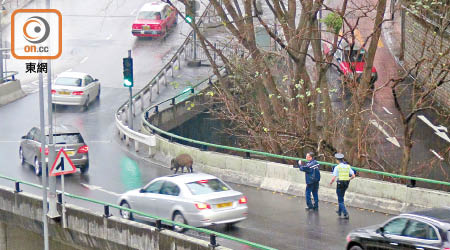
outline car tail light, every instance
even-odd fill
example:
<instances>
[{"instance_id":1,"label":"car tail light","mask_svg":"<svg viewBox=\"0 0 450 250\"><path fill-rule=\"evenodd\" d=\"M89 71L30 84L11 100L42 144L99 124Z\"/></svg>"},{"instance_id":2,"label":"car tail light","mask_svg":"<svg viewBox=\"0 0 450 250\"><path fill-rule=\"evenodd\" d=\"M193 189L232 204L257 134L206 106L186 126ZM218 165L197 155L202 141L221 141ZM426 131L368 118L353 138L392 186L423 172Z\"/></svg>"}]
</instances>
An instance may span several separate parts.
<instances>
[{"instance_id":1,"label":"car tail light","mask_svg":"<svg viewBox=\"0 0 450 250\"><path fill-rule=\"evenodd\" d=\"M52 94L56 94L56 90L53 90L52 88L51 93Z\"/></svg>"},{"instance_id":2,"label":"car tail light","mask_svg":"<svg viewBox=\"0 0 450 250\"><path fill-rule=\"evenodd\" d=\"M196 208L200 210L207 209L211 209L211 206L209 204L205 203L195 203Z\"/></svg>"},{"instance_id":3,"label":"car tail light","mask_svg":"<svg viewBox=\"0 0 450 250\"><path fill-rule=\"evenodd\" d=\"M450 248L445 248L442 250L450 250Z\"/></svg>"},{"instance_id":4,"label":"car tail light","mask_svg":"<svg viewBox=\"0 0 450 250\"><path fill-rule=\"evenodd\" d=\"M72 95L82 95L85 93L82 91L74 91L73 90Z\"/></svg>"},{"instance_id":5,"label":"car tail light","mask_svg":"<svg viewBox=\"0 0 450 250\"><path fill-rule=\"evenodd\" d=\"M200 184L208 183L208 180L199 180L201 181L197 181L197 183L202 183Z\"/></svg>"},{"instance_id":6,"label":"car tail light","mask_svg":"<svg viewBox=\"0 0 450 250\"><path fill-rule=\"evenodd\" d=\"M49 153L49 148L46 147L45 150L45 155L48 155ZM42 148L40 148L40 153L42 153Z\"/></svg>"},{"instance_id":7,"label":"car tail light","mask_svg":"<svg viewBox=\"0 0 450 250\"><path fill-rule=\"evenodd\" d=\"M77 152L80 153L88 153L88 147L89 146L85 145L81 147L80 147Z\"/></svg>"},{"instance_id":8,"label":"car tail light","mask_svg":"<svg viewBox=\"0 0 450 250\"><path fill-rule=\"evenodd\" d=\"M247 197L245 196L241 197L239 200L239 204L246 204L247 202Z\"/></svg>"},{"instance_id":9,"label":"car tail light","mask_svg":"<svg viewBox=\"0 0 450 250\"><path fill-rule=\"evenodd\" d=\"M348 243L349 242L351 241L350 235L347 235L346 239Z\"/></svg>"}]
</instances>

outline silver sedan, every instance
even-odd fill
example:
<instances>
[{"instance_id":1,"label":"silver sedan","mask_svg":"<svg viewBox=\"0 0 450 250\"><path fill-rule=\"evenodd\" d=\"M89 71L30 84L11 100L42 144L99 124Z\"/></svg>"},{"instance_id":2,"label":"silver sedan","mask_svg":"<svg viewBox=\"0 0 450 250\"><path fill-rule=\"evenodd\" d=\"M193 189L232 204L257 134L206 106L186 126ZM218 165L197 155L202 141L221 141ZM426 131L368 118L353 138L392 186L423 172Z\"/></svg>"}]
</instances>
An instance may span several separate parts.
<instances>
[{"instance_id":1,"label":"silver sedan","mask_svg":"<svg viewBox=\"0 0 450 250\"><path fill-rule=\"evenodd\" d=\"M75 72L64 72L57 76L52 87L52 104L69 105L78 105L87 108L89 104L95 100L100 97L100 82L96 79L85 73Z\"/></svg>"},{"instance_id":2,"label":"silver sedan","mask_svg":"<svg viewBox=\"0 0 450 250\"><path fill-rule=\"evenodd\" d=\"M190 174L173 175L162 177L155 179L142 188L129 191L125 193L118 199L118 203L122 206L152 215L197 227L203 227L215 224L226 224L230 226L238 222L246 219L248 214L247 199L242 193L234 190L222 181L216 177L208 174L198 173L188 173ZM131 220L138 216L123 210L119 211L123 218ZM175 231L181 232L185 230L180 227L174 227Z\"/></svg>"}]
</instances>

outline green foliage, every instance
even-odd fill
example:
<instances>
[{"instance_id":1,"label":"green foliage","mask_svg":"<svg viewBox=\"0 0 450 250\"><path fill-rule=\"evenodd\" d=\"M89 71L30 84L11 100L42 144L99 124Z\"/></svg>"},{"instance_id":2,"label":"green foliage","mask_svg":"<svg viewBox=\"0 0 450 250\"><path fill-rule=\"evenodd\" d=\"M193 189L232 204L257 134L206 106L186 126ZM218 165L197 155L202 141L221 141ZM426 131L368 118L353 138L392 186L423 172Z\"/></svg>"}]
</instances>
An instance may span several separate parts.
<instances>
[{"instance_id":1,"label":"green foliage","mask_svg":"<svg viewBox=\"0 0 450 250\"><path fill-rule=\"evenodd\" d=\"M333 12L330 12L325 18L321 19L321 22L325 24L329 30L333 30L336 34L339 33L340 29L341 29L343 24L343 20L341 16Z\"/></svg>"}]
</instances>

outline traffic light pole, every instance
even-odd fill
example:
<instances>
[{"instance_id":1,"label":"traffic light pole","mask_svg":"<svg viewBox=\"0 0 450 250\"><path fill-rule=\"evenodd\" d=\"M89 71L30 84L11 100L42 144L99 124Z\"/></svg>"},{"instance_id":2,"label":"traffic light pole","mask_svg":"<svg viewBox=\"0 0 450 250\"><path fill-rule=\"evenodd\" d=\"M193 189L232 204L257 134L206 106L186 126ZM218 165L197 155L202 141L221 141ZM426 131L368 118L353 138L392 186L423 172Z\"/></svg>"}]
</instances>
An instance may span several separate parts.
<instances>
[{"instance_id":1,"label":"traffic light pole","mask_svg":"<svg viewBox=\"0 0 450 250\"><path fill-rule=\"evenodd\" d=\"M133 118L132 111L133 107L132 98L132 88L130 85L129 90L129 100L128 117L128 127L131 129L133 129ZM128 58L131 58L131 50L128 50Z\"/></svg>"}]
</instances>

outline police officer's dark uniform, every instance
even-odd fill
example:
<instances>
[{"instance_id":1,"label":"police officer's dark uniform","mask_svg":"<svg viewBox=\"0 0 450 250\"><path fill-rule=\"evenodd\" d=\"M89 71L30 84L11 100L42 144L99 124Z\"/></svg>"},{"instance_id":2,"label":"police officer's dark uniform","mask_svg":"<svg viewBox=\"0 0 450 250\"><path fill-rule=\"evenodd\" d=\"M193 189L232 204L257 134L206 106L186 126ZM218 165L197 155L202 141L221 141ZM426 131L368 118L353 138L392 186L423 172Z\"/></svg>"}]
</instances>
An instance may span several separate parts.
<instances>
[{"instance_id":1,"label":"police officer's dark uniform","mask_svg":"<svg viewBox=\"0 0 450 250\"><path fill-rule=\"evenodd\" d=\"M309 210L318 210L318 193L320 177L319 164L314 158L314 153L312 152L307 153L306 158L309 161L305 164L302 164L302 160L298 162L298 166L300 170L301 171L305 172L305 177L306 185L305 196L307 207L304 209ZM312 204L311 199L311 192L314 199L314 205Z\"/></svg>"},{"instance_id":2,"label":"police officer's dark uniform","mask_svg":"<svg viewBox=\"0 0 450 250\"><path fill-rule=\"evenodd\" d=\"M344 203L344 199L345 193L349 185L350 180L354 178L355 176L354 172L348 164L344 162L344 155L340 153L336 153L335 157L339 162L339 164L335 166L333 173L333 177L330 183L331 186L337 177L337 186L336 191L338 199L339 208L337 212L338 216L343 215L345 219L350 219Z\"/></svg>"}]
</instances>

